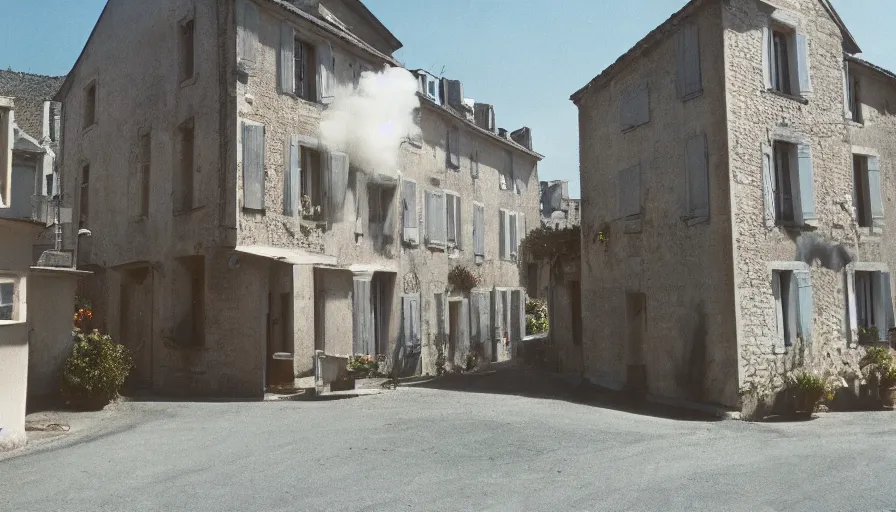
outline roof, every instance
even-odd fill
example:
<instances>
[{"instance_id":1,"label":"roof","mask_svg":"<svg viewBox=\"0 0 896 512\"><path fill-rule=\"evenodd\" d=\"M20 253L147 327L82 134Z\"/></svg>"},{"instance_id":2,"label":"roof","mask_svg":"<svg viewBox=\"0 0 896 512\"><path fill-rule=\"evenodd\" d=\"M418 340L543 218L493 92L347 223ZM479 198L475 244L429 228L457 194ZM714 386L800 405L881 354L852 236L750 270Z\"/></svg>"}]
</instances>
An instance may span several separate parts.
<instances>
[{"instance_id":1,"label":"roof","mask_svg":"<svg viewBox=\"0 0 896 512\"><path fill-rule=\"evenodd\" d=\"M544 159L544 156L532 150L530 150L510 139L506 139L489 130L483 128L470 121L465 117L460 115L452 109L436 103L425 95L418 92L418 96L421 100L421 105L425 105L432 109L440 111L461 121L469 128L483 135L535 158L540 161Z\"/></svg>"},{"instance_id":2,"label":"roof","mask_svg":"<svg viewBox=\"0 0 896 512\"><path fill-rule=\"evenodd\" d=\"M664 38L669 31L673 30L679 21L690 14L708 0L689 0L683 7L658 26L651 31L618 59L590 81L583 87L569 97L576 104L590 88L600 85L618 72L624 63L647 50ZM856 41L845 25L842 19L828 0L819 0L826 11L836 23L841 32L843 38L844 50L848 53L857 53L861 51ZM758 0L768 4L767 0Z\"/></svg>"},{"instance_id":3,"label":"roof","mask_svg":"<svg viewBox=\"0 0 896 512\"><path fill-rule=\"evenodd\" d=\"M881 74L891 79L896 80L896 74L886 69L867 61L848 54L844 56L846 60L852 62L856 63Z\"/></svg>"},{"instance_id":4,"label":"roof","mask_svg":"<svg viewBox=\"0 0 896 512\"><path fill-rule=\"evenodd\" d=\"M66 78L40 75L9 70L0 70L0 96L6 96L13 97L15 101L15 122L24 132L35 138L40 138L42 130L43 112L43 103L52 99L63 83Z\"/></svg>"},{"instance_id":5,"label":"roof","mask_svg":"<svg viewBox=\"0 0 896 512\"><path fill-rule=\"evenodd\" d=\"M403 44L366 6L361 0L343 0L343 3L351 8L375 28L375 30L387 40L390 46L394 47L393 52L403 47Z\"/></svg>"}]
</instances>

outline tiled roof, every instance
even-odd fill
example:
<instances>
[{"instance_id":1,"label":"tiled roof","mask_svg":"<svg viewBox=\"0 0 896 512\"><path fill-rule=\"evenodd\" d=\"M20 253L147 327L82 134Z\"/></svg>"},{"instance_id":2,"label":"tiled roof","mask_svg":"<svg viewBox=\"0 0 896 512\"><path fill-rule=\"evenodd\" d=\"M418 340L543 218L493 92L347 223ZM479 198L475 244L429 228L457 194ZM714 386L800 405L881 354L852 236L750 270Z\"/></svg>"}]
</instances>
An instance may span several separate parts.
<instances>
[{"instance_id":1,"label":"tiled roof","mask_svg":"<svg viewBox=\"0 0 896 512\"><path fill-rule=\"evenodd\" d=\"M876 65L868 61L849 55L845 55L845 59L847 60L864 66L888 77L888 78L896 80L896 74L886 69Z\"/></svg>"},{"instance_id":2,"label":"tiled roof","mask_svg":"<svg viewBox=\"0 0 896 512\"><path fill-rule=\"evenodd\" d=\"M43 101L51 100L64 81L66 77L52 77L8 70L0 70L0 96L14 97L15 107L15 122L23 131L36 139L40 138L42 127Z\"/></svg>"}]
</instances>

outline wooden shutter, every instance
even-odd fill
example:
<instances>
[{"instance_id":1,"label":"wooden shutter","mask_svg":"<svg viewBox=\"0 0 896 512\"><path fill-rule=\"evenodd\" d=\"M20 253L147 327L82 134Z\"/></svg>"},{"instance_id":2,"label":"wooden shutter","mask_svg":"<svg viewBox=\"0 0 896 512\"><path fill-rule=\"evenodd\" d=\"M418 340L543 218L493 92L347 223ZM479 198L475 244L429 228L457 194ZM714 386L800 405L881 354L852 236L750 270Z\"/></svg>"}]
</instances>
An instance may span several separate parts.
<instances>
[{"instance_id":1,"label":"wooden shutter","mask_svg":"<svg viewBox=\"0 0 896 512\"><path fill-rule=\"evenodd\" d=\"M517 220L516 224L517 234L517 252L519 252L519 246L526 235L526 224L525 215L522 213L517 213Z\"/></svg>"},{"instance_id":2,"label":"wooden shutter","mask_svg":"<svg viewBox=\"0 0 896 512\"><path fill-rule=\"evenodd\" d=\"M256 62L256 48L258 40L258 11L257 7L253 2L246 0L239 0L237 9L238 25L238 59L248 62Z\"/></svg>"},{"instance_id":3,"label":"wooden shutter","mask_svg":"<svg viewBox=\"0 0 896 512\"><path fill-rule=\"evenodd\" d=\"M793 272L794 280L797 286L797 296L799 317L799 331L805 345L811 343L812 335L812 325L814 317L814 309L811 283L809 270L798 270Z\"/></svg>"},{"instance_id":4,"label":"wooden shutter","mask_svg":"<svg viewBox=\"0 0 896 512\"><path fill-rule=\"evenodd\" d=\"M775 302L775 312L777 329L777 333L781 338L784 345L788 345L788 341L785 337L784 328L784 319L782 315L782 308L784 301L788 300L788 298L782 296L782 292L780 284L781 280L781 276L779 271L772 271L772 289Z\"/></svg>"},{"instance_id":5,"label":"wooden shutter","mask_svg":"<svg viewBox=\"0 0 896 512\"><path fill-rule=\"evenodd\" d=\"M855 271L848 267L844 269L845 293L847 333L847 338L849 343L854 345L858 343L857 308L855 286Z\"/></svg>"},{"instance_id":6,"label":"wooden shutter","mask_svg":"<svg viewBox=\"0 0 896 512\"><path fill-rule=\"evenodd\" d=\"M406 354L413 354L419 352L421 343L420 330L420 319L419 294L408 294L402 296L402 311L403 345Z\"/></svg>"},{"instance_id":7,"label":"wooden shutter","mask_svg":"<svg viewBox=\"0 0 896 512\"><path fill-rule=\"evenodd\" d=\"M702 134L688 140L686 150L687 185L688 195L688 216L692 218L699 217L708 217L709 213L707 149L706 135Z\"/></svg>"},{"instance_id":8,"label":"wooden shutter","mask_svg":"<svg viewBox=\"0 0 896 512\"><path fill-rule=\"evenodd\" d=\"M762 166L763 200L765 224L768 229L775 226L775 215L776 182L773 176L773 158L772 149L769 144L762 143L761 147L762 157Z\"/></svg>"},{"instance_id":9,"label":"wooden shutter","mask_svg":"<svg viewBox=\"0 0 896 512\"><path fill-rule=\"evenodd\" d=\"M474 204L474 219L473 226L474 232L473 236L474 240L474 254L477 256L484 256L485 249L484 224L484 205L478 204Z\"/></svg>"},{"instance_id":10,"label":"wooden shutter","mask_svg":"<svg viewBox=\"0 0 896 512\"><path fill-rule=\"evenodd\" d=\"M447 334L448 332L446 308L447 310L447 295L442 291L441 293L434 293L434 300L435 328L434 330L436 345L440 347L443 343L447 345Z\"/></svg>"},{"instance_id":11,"label":"wooden shutter","mask_svg":"<svg viewBox=\"0 0 896 512\"><path fill-rule=\"evenodd\" d=\"M395 200L396 194L396 187L384 187L381 193L382 202L381 206L384 210L383 234L387 240L394 240L395 236L396 210Z\"/></svg>"},{"instance_id":12,"label":"wooden shutter","mask_svg":"<svg viewBox=\"0 0 896 512\"><path fill-rule=\"evenodd\" d=\"M622 93L622 98L620 102L620 119L621 129L624 131L649 122L649 87L647 81L643 81L632 85Z\"/></svg>"},{"instance_id":13,"label":"wooden shutter","mask_svg":"<svg viewBox=\"0 0 896 512\"><path fill-rule=\"evenodd\" d=\"M291 94L295 93L295 60L294 56L295 46L295 34L292 25L285 21L281 22L281 32L279 54L279 64L278 69L280 92Z\"/></svg>"},{"instance_id":14,"label":"wooden shutter","mask_svg":"<svg viewBox=\"0 0 896 512\"><path fill-rule=\"evenodd\" d=\"M679 98L683 99L689 99L702 92L702 78L701 73L698 28L696 24L691 23L683 26L679 30L676 56L677 72L677 78L676 85Z\"/></svg>"},{"instance_id":15,"label":"wooden shutter","mask_svg":"<svg viewBox=\"0 0 896 512\"><path fill-rule=\"evenodd\" d=\"M455 364L463 369L466 365L466 355L470 353L471 344L470 333L470 307L468 299L462 299L459 310L458 329L456 336L457 344L455 350Z\"/></svg>"},{"instance_id":16,"label":"wooden shutter","mask_svg":"<svg viewBox=\"0 0 896 512\"><path fill-rule=\"evenodd\" d=\"M491 295L488 291L474 290L470 292L470 337L471 343L475 344L480 343L484 345L490 340L492 336L490 322Z\"/></svg>"},{"instance_id":17,"label":"wooden shutter","mask_svg":"<svg viewBox=\"0 0 896 512\"><path fill-rule=\"evenodd\" d=\"M640 165L633 166L618 172L619 188L619 217L623 218L641 214L640 193Z\"/></svg>"},{"instance_id":18,"label":"wooden shutter","mask_svg":"<svg viewBox=\"0 0 896 512\"><path fill-rule=\"evenodd\" d=\"M318 100L322 103L330 103L333 97L334 79L334 62L333 53L330 44L325 42L316 46L316 61L318 66L317 81L317 86Z\"/></svg>"},{"instance_id":19,"label":"wooden shutter","mask_svg":"<svg viewBox=\"0 0 896 512\"><path fill-rule=\"evenodd\" d=\"M882 291L885 323L884 328L881 332L882 339L887 339L889 329L896 327L894 323L894 311L890 276L889 272L880 272L880 288Z\"/></svg>"},{"instance_id":20,"label":"wooden shutter","mask_svg":"<svg viewBox=\"0 0 896 512\"><path fill-rule=\"evenodd\" d=\"M884 218L884 214L882 198L882 182L879 158L875 156L867 156L867 174L872 222L872 226L876 227L880 227Z\"/></svg>"},{"instance_id":21,"label":"wooden shutter","mask_svg":"<svg viewBox=\"0 0 896 512\"><path fill-rule=\"evenodd\" d=\"M517 255L517 250L519 241L518 239L517 216L513 211L508 214L509 220L509 235L510 233L509 252L511 256Z\"/></svg>"},{"instance_id":22,"label":"wooden shutter","mask_svg":"<svg viewBox=\"0 0 896 512\"><path fill-rule=\"evenodd\" d=\"M808 42L808 38L803 33L796 33L795 37L797 57L798 85L799 89L799 95L804 96L811 95L812 91L812 85L811 81Z\"/></svg>"},{"instance_id":23,"label":"wooden shutter","mask_svg":"<svg viewBox=\"0 0 896 512\"><path fill-rule=\"evenodd\" d=\"M457 205L454 194L446 194L446 211L447 233L446 240L456 244L457 238L456 233L457 227L455 210Z\"/></svg>"},{"instance_id":24,"label":"wooden shutter","mask_svg":"<svg viewBox=\"0 0 896 512\"><path fill-rule=\"evenodd\" d=\"M328 172L329 183L327 192L329 200L329 205L328 218L334 221L339 221L343 219L344 215L344 207L346 191L348 186L349 168L349 158L347 154L339 152L329 152L327 156L329 163L329 174Z\"/></svg>"},{"instance_id":25,"label":"wooden shutter","mask_svg":"<svg viewBox=\"0 0 896 512\"><path fill-rule=\"evenodd\" d=\"M425 241L428 244L432 243L434 231L434 213L433 211L435 202L432 191L424 191L424 219Z\"/></svg>"},{"instance_id":26,"label":"wooden shutter","mask_svg":"<svg viewBox=\"0 0 896 512\"><path fill-rule=\"evenodd\" d=\"M503 290L499 290L495 288L492 293L492 326L494 333L492 338L500 343L503 338L503 335L505 330L504 313L505 309L504 304L504 297Z\"/></svg>"},{"instance_id":27,"label":"wooden shutter","mask_svg":"<svg viewBox=\"0 0 896 512\"><path fill-rule=\"evenodd\" d=\"M524 330L525 315L524 310L525 306L522 293L519 289L510 290L510 304L509 329L511 342L515 342L521 340L525 331Z\"/></svg>"},{"instance_id":28,"label":"wooden shutter","mask_svg":"<svg viewBox=\"0 0 896 512\"><path fill-rule=\"evenodd\" d=\"M287 216L297 216L300 204L300 185L301 181L300 170L300 154L301 150L297 136L293 135L287 139L284 150L285 161L284 168L284 183L283 187L284 203L284 208L283 213Z\"/></svg>"},{"instance_id":29,"label":"wooden shutter","mask_svg":"<svg viewBox=\"0 0 896 512\"><path fill-rule=\"evenodd\" d=\"M370 355L371 353L373 339L372 337L373 331L371 299L371 279L366 279L354 278L353 283L353 354L359 354Z\"/></svg>"},{"instance_id":30,"label":"wooden shutter","mask_svg":"<svg viewBox=\"0 0 896 512\"><path fill-rule=\"evenodd\" d=\"M799 189L799 198L801 209L803 223L807 224L817 220L815 209L813 167L811 147L807 144L801 144L797 145L798 155Z\"/></svg>"},{"instance_id":31,"label":"wooden shutter","mask_svg":"<svg viewBox=\"0 0 896 512\"><path fill-rule=\"evenodd\" d=\"M259 210L264 210L264 126L243 123L243 208Z\"/></svg>"},{"instance_id":32,"label":"wooden shutter","mask_svg":"<svg viewBox=\"0 0 896 512\"><path fill-rule=\"evenodd\" d=\"M403 240L408 243L414 244L419 243L419 225L416 201L416 182L406 180L402 182L402 211L403 233Z\"/></svg>"},{"instance_id":33,"label":"wooden shutter","mask_svg":"<svg viewBox=\"0 0 896 512\"><path fill-rule=\"evenodd\" d=\"M761 55L762 61L763 83L764 89L769 89L772 87L771 70L773 60L772 57L772 37L771 28L765 25L762 29L762 42Z\"/></svg>"},{"instance_id":34,"label":"wooden shutter","mask_svg":"<svg viewBox=\"0 0 896 512\"><path fill-rule=\"evenodd\" d=\"M508 252L510 243L509 244L508 220L507 222L508 212L502 209L499 212L499 255L500 259L505 260L509 258Z\"/></svg>"},{"instance_id":35,"label":"wooden shutter","mask_svg":"<svg viewBox=\"0 0 896 512\"><path fill-rule=\"evenodd\" d=\"M448 129L448 163L451 168L459 169L460 164L460 140L459 129L453 126Z\"/></svg>"},{"instance_id":36,"label":"wooden shutter","mask_svg":"<svg viewBox=\"0 0 896 512\"><path fill-rule=\"evenodd\" d=\"M478 150L474 150L471 154L471 174L473 179L479 179L479 157Z\"/></svg>"},{"instance_id":37,"label":"wooden shutter","mask_svg":"<svg viewBox=\"0 0 896 512\"><path fill-rule=\"evenodd\" d=\"M843 60L843 70L842 74L843 78L844 96L844 117L847 119L852 119L852 99L850 83L849 65L847 60Z\"/></svg>"},{"instance_id":38,"label":"wooden shutter","mask_svg":"<svg viewBox=\"0 0 896 512\"><path fill-rule=\"evenodd\" d=\"M446 231L445 214L446 210L445 193L438 191L427 191L425 197L425 216L426 238L427 244L443 246L446 241Z\"/></svg>"}]
</instances>

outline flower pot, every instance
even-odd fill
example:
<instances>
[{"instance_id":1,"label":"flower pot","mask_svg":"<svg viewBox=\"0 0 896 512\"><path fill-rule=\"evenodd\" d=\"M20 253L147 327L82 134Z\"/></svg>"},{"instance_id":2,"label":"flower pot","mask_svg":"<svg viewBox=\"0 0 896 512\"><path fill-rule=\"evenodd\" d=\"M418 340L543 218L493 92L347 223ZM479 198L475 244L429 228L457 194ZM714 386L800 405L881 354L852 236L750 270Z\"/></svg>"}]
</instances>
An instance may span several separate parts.
<instances>
[{"instance_id":1,"label":"flower pot","mask_svg":"<svg viewBox=\"0 0 896 512\"><path fill-rule=\"evenodd\" d=\"M821 392L796 391L795 396L794 411L797 416L804 417L810 417L813 413L818 402L822 399L823 395Z\"/></svg>"},{"instance_id":2,"label":"flower pot","mask_svg":"<svg viewBox=\"0 0 896 512\"><path fill-rule=\"evenodd\" d=\"M896 404L896 383L888 385L881 385L879 389L879 393L882 405L886 408L892 409Z\"/></svg>"}]
</instances>

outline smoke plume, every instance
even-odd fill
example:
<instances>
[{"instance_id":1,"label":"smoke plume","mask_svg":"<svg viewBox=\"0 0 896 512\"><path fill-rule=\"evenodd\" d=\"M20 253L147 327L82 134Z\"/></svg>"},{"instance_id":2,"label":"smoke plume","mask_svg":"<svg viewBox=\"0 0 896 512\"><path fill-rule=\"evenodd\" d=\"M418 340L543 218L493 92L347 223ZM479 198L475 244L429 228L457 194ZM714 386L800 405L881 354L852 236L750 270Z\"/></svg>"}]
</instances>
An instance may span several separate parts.
<instances>
[{"instance_id":1,"label":"smoke plume","mask_svg":"<svg viewBox=\"0 0 896 512\"><path fill-rule=\"evenodd\" d=\"M396 178L399 167L399 145L409 136L416 136L421 132L414 119L414 109L419 107L417 92L417 79L405 69L393 67L378 72L366 71L361 74L358 88L354 89L351 85L337 87L333 100L323 113L320 128L321 142L328 150L346 152L352 165L370 174L382 174Z\"/></svg>"},{"instance_id":2,"label":"smoke plume","mask_svg":"<svg viewBox=\"0 0 896 512\"><path fill-rule=\"evenodd\" d=\"M844 267L853 261L854 257L843 244L836 244L823 239L815 233L806 233L799 236L796 241L797 252L796 259L804 262L810 265L817 259L824 268L838 272Z\"/></svg>"}]
</instances>

